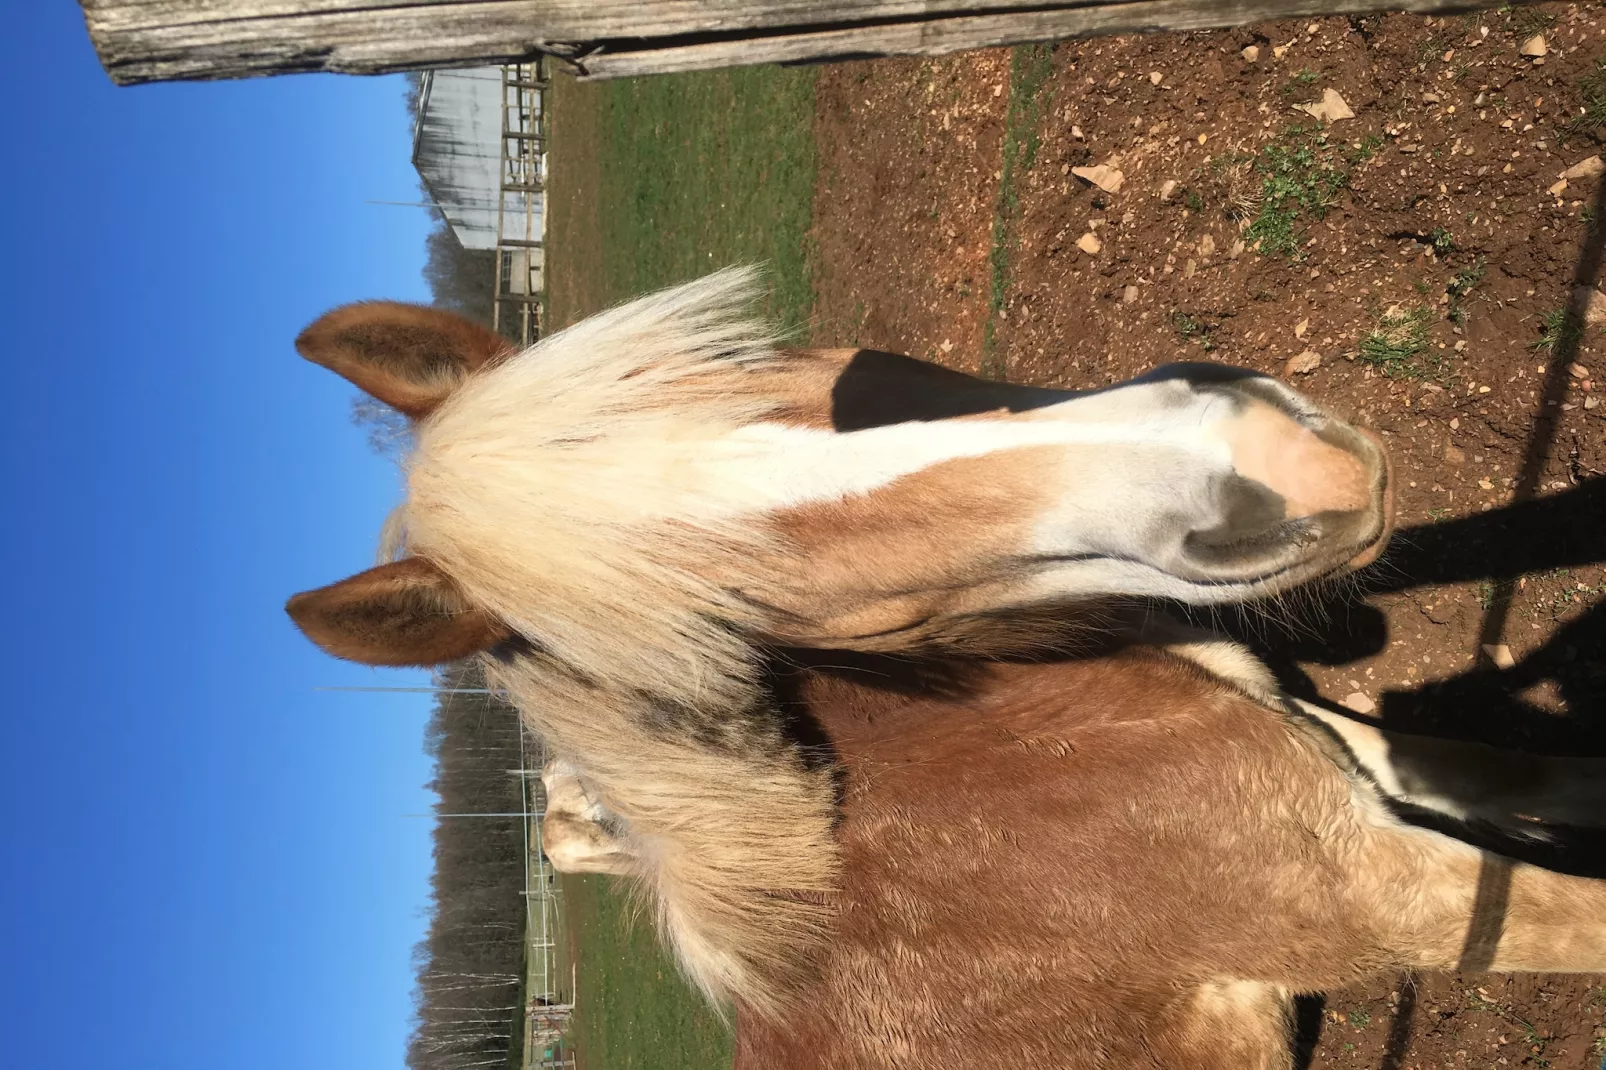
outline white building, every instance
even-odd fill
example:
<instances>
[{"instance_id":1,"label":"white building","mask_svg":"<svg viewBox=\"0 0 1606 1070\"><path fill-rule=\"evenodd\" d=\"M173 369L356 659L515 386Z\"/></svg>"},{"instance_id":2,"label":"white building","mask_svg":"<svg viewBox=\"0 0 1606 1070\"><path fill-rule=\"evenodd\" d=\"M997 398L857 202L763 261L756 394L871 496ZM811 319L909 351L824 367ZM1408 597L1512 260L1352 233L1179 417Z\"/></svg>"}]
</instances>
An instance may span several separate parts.
<instances>
[{"instance_id":1,"label":"white building","mask_svg":"<svg viewBox=\"0 0 1606 1070\"><path fill-rule=\"evenodd\" d=\"M504 67L430 71L423 76L414 131L412 159L429 199L441 210L460 243L467 249L498 250L499 276L497 288L499 318L516 310L529 334L534 325L531 310L542 289L544 216L545 134L542 118L544 73L537 63Z\"/></svg>"}]
</instances>

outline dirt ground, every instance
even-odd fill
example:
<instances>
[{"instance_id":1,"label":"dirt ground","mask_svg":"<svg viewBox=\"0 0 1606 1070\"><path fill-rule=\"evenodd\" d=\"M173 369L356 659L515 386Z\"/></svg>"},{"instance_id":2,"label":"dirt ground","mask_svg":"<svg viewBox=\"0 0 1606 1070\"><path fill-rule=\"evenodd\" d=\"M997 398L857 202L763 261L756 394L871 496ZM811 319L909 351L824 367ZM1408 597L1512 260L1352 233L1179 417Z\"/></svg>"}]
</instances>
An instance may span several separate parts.
<instances>
[{"instance_id":1,"label":"dirt ground","mask_svg":"<svg viewBox=\"0 0 1606 1070\"><path fill-rule=\"evenodd\" d=\"M814 123L821 164L814 208L816 343L877 346L1032 383L1099 386L1175 360L1216 360L1275 374L1386 437L1396 466L1401 533L1392 552L1361 580L1310 605L1283 606L1227 620L1269 658L1292 691L1380 717L1386 725L1551 753L1606 754L1606 404L1606 335L1567 308L1578 281L1596 282L1603 228L1597 179L1561 173L1601 152L1606 132L1606 8L1587 3L1438 19L1390 16L1265 25L1220 33L1101 40L925 61L876 61L821 69ZM1301 1031L1314 1067L1599 1067L1606 1048L1606 979L1471 975L1409 979L1302 1003ZM1606 843L1577 836L1540 860L1582 872L1606 871ZM1331 90L1354 115L1323 124L1295 106L1320 104ZM1071 172L1101 163L1124 176L1112 193ZM1544 37L1544 56L1521 54L1536 33Z\"/></svg>"}]
</instances>

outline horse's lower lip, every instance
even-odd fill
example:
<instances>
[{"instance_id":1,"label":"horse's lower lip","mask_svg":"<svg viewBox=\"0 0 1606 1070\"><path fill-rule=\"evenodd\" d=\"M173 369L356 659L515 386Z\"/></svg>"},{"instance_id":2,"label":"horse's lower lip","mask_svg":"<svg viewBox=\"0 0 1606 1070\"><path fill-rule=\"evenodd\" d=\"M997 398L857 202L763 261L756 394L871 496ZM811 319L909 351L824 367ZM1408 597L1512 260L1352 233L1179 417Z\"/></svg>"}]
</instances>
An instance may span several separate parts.
<instances>
[{"instance_id":1,"label":"horse's lower lip","mask_svg":"<svg viewBox=\"0 0 1606 1070\"><path fill-rule=\"evenodd\" d=\"M1369 430L1356 428L1357 432L1376 446L1383 466L1383 483L1381 497L1382 520L1381 527L1375 539L1363 550L1348 561L1345 567L1351 570L1362 568L1376 561L1386 547L1395 528L1397 510L1394 471L1389 453L1380 436Z\"/></svg>"}]
</instances>

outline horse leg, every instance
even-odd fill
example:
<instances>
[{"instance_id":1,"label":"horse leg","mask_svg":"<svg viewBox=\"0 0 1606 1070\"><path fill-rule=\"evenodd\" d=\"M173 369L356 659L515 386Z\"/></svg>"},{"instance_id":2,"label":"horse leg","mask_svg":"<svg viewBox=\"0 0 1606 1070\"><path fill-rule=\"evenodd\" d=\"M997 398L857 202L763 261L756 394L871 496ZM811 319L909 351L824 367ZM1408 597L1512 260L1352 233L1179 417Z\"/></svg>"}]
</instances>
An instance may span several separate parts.
<instances>
[{"instance_id":1,"label":"horse leg","mask_svg":"<svg viewBox=\"0 0 1606 1070\"><path fill-rule=\"evenodd\" d=\"M1393 849L1369 850L1355 874L1358 891L1372 904L1377 925L1405 958L1403 965L1432 970L1606 973L1606 881L1557 873L1473 848L1428 830L1414 830Z\"/></svg>"},{"instance_id":2,"label":"horse leg","mask_svg":"<svg viewBox=\"0 0 1606 1070\"><path fill-rule=\"evenodd\" d=\"M1520 837L1545 838L1544 825L1560 825L1584 828L1606 826L1606 759L1545 757L1517 753L1477 743L1447 740L1393 732L1293 699L1300 712L1327 728L1386 797L1460 820L1481 820Z\"/></svg>"},{"instance_id":3,"label":"horse leg","mask_svg":"<svg viewBox=\"0 0 1606 1070\"><path fill-rule=\"evenodd\" d=\"M1243 646L1161 616L1146 617L1132 629L1143 641L1154 643L1233 684L1261 704L1277 710L1292 709L1318 723L1345 748L1349 757L1390 799L1463 821L1478 820L1522 838L1547 839L1544 826L1606 827L1606 759L1546 757L1520 754L1485 745L1391 732L1285 695L1266 666Z\"/></svg>"},{"instance_id":4,"label":"horse leg","mask_svg":"<svg viewBox=\"0 0 1606 1070\"><path fill-rule=\"evenodd\" d=\"M1365 772L1390 799L1462 821L1479 820L1521 838L1547 839L1544 826L1606 827L1606 759L1545 757L1514 753L1485 745L1391 732L1285 695L1265 665L1243 646L1161 616L1147 618L1134 630L1145 641L1155 643L1238 687L1256 701L1272 709L1295 711L1315 722L1344 747L1345 757Z\"/></svg>"},{"instance_id":5,"label":"horse leg","mask_svg":"<svg viewBox=\"0 0 1606 1070\"><path fill-rule=\"evenodd\" d=\"M1167 1070L1288 1070L1292 1065L1293 1004L1291 992L1280 986L1257 982L1239 981L1210 983L1198 986L1164 1011L1145 1031L1144 1046L1156 1066Z\"/></svg>"}]
</instances>

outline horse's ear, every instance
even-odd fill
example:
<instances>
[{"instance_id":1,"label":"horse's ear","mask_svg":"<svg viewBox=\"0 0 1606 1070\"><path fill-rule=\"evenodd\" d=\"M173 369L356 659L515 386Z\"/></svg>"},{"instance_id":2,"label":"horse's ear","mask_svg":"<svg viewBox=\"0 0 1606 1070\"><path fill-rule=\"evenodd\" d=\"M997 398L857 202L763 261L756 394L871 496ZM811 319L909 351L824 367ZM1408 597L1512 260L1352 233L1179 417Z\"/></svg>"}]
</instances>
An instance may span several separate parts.
<instances>
[{"instance_id":1,"label":"horse's ear","mask_svg":"<svg viewBox=\"0 0 1606 1070\"><path fill-rule=\"evenodd\" d=\"M514 347L494 331L452 313L429 307L391 302L365 302L334 309L306 328L296 340L296 349L307 359L332 370L376 398L414 419L424 417L449 396L471 371L509 355Z\"/></svg>"},{"instance_id":2,"label":"horse's ear","mask_svg":"<svg viewBox=\"0 0 1606 1070\"><path fill-rule=\"evenodd\" d=\"M468 657L512 637L512 631L493 616L469 604L460 590L440 569L423 559L409 558L372 568L333 585L295 595L286 605L287 613L308 638L331 655L371 665L396 666L431 666Z\"/></svg>"}]
</instances>

